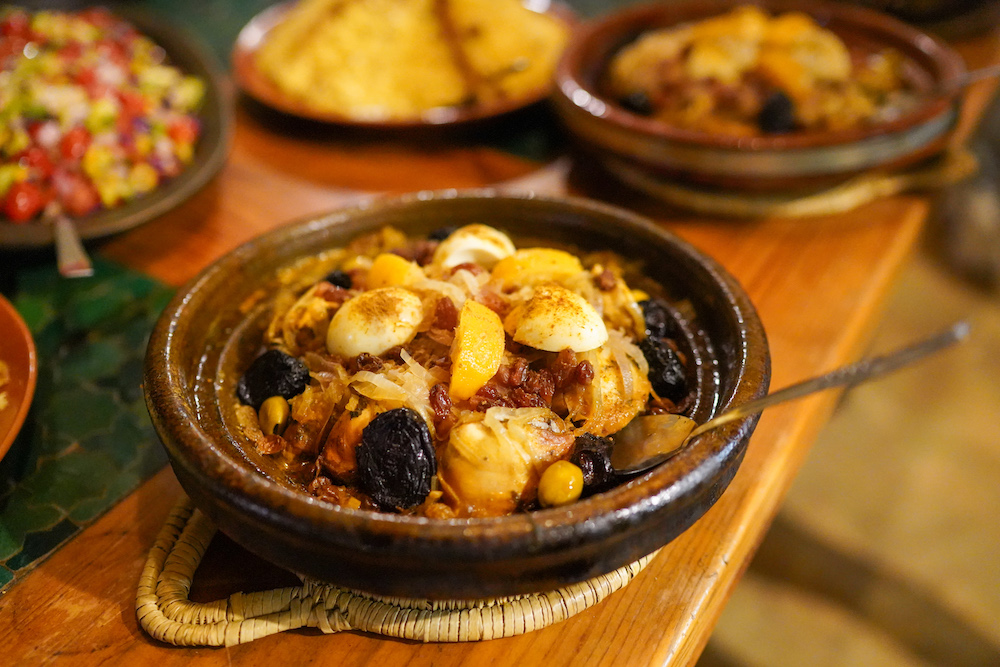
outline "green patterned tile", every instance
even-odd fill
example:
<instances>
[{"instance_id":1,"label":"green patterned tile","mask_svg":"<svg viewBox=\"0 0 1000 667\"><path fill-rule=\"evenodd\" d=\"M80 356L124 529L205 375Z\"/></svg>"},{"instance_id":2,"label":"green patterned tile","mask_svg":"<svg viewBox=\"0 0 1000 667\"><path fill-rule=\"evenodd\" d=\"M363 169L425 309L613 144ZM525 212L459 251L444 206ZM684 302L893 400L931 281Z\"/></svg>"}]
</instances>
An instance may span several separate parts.
<instances>
[{"instance_id":1,"label":"green patterned tile","mask_svg":"<svg viewBox=\"0 0 1000 667\"><path fill-rule=\"evenodd\" d=\"M152 279L98 258L94 278L67 280L59 277L53 264L20 266L8 296L31 328L38 352L39 374L34 400L25 425L7 456L0 463L0 589L17 581L18 577L121 499L164 465L167 461L150 422L141 390L143 359L149 332L172 292Z\"/></svg>"}]
</instances>

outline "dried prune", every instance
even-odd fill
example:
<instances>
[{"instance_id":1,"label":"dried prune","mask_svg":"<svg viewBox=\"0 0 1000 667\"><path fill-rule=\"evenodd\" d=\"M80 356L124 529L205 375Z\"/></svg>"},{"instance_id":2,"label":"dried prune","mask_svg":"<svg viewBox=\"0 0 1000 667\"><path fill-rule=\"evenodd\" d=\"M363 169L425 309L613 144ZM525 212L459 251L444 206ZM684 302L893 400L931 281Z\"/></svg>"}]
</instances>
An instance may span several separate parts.
<instances>
[{"instance_id":1,"label":"dried prune","mask_svg":"<svg viewBox=\"0 0 1000 667\"><path fill-rule=\"evenodd\" d=\"M574 444L574 449L569 459L583 471L584 479L584 496L608 489L617 482L616 474L613 469L610 462L610 453L613 442L608 438L601 438L590 433L586 433L577 437Z\"/></svg>"},{"instance_id":2,"label":"dried prune","mask_svg":"<svg viewBox=\"0 0 1000 667\"><path fill-rule=\"evenodd\" d=\"M652 115L655 110L651 99L645 92L637 91L629 94L621 98L620 102L623 107L628 110L639 115L648 116Z\"/></svg>"},{"instance_id":3,"label":"dried prune","mask_svg":"<svg viewBox=\"0 0 1000 667\"><path fill-rule=\"evenodd\" d=\"M658 338L679 338L681 333L676 321L664 303L656 299L647 299L638 303L644 315L647 336Z\"/></svg>"},{"instance_id":4,"label":"dried prune","mask_svg":"<svg viewBox=\"0 0 1000 667\"><path fill-rule=\"evenodd\" d=\"M662 339L650 336L642 340L639 346L649 365L649 371L648 376L653 388L658 395L668 398L675 403L679 403L687 393L687 385L684 366L676 352L666 343Z\"/></svg>"},{"instance_id":5,"label":"dried prune","mask_svg":"<svg viewBox=\"0 0 1000 667\"><path fill-rule=\"evenodd\" d=\"M436 473L436 457L428 427L421 416L411 408L398 408L378 414L363 430L361 442L356 448L359 482L362 490L372 498L382 510L389 511L410 508L422 502L430 492L432 480Z\"/></svg>"},{"instance_id":6,"label":"dried prune","mask_svg":"<svg viewBox=\"0 0 1000 667\"><path fill-rule=\"evenodd\" d=\"M337 287L345 289L350 289L353 285L353 281L350 275L341 270L337 269L328 274L325 278L326 281Z\"/></svg>"},{"instance_id":7,"label":"dried prune","mask_svg":"<svg viewBox=\"0 0 1000 667\"><path fill-rule=\"evenodd\" d=\"M309 368L301 361L275 348L266 352L253 361L240 379L237 386L237 395L240 400L258 410L266 399L272 396L281 396L287 399L295 396L303 392L309 382Z\"/></svg>"},{"instance_id":8,"label":"dried prune","mask_svg":"<svg viewBox=\"0 0 1000 667\"><path fill-rule=\"evenodd\" d=\"M455 231L459 228L456 226L446 226L434 230L427 235L428 240L437 241L443 241Z\"/></svg>"},{"instance_id":9,"label":"dried prune","mask_svg":"<svg viewBox=\"0 0 1000 667\"><path fill-rule=\"evenodd\" d=\"M757 117L758 126L762 132L769 134L777 134L790 132L796 128L796 122L794 104L790 98L782 91L776 91L769 96L763 104Z\"/></svg>"}]
</instances>

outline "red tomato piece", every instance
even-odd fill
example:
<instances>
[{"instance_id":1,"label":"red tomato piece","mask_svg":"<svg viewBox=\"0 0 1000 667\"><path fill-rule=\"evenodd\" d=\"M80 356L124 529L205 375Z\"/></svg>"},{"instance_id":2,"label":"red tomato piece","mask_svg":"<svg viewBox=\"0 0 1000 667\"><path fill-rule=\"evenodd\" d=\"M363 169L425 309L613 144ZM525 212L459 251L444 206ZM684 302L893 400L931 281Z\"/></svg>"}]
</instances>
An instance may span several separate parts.
<instances>
[{"instance_id":1,"label":"red tomato piece","mask_svg":"<svg viewBox=\"0 0 1000 667\"><path fill-rule=\"evenodd\" d=\"M91 142L92 138L89 132L81 126L77 126L67 131L60 142L60 151L64 159L75 162L81 160Z\"/></svg>"},{"instance_id":2,"label":"red tomato piece","mask_svg":"<svg viewBox=\"0 0 1000 667\"><path fill-rule=\"evenodd\" d=\"M0 24L0 33L5 37L19 37L26 40L30 38L30 17L27 12L15 10L9 13Z\"/></svg>"},{"instance_id":3,"label":"red tomato piece","mask_svg":"<svg viewBox=\"0 0 1000 667\"><path fill-rule=\"evenodd\" d=\"M168 134L173 141L180 144L185 143L189 144L195 141L199 133L199 126L197 120L189 116L182 116L171 122L167 129Z\"/></svg>"},{"instance_id":4,"label":"red tomato piece","mask_svg":"<svg viewBox=\"0 0 1000 667\"><path fill-rule=\"evenodd\" d=\"M107 8L101 7L94 7L85 9L79 11L78 16L83 19L89 22L96 27L101 28L109 28L115 25L119 21Z\"/></svg>"},{"instance_id":5,"label":"red tomato piece","mask_svg":"<svg viewBox=\"0 0 1000 667\"><path fill-rule=\"evenodd\" d=\"M20 154L19 158L19 162L30 169L35 171L37 176L43 179L49 178L53 174L54 165L47 152L39 146L31 146Z\"/></svg>"},{"instance_id":6,"label":"red tomato piece","mask_svg":"<svg viewBox=\"0 0 1000 667\"><path fill-rule=\"evenodd\" d=\"M89 213L100 207L100 198L95 186L82 173L59 170L53 177L53 181L57 198L65 212L72 216L81 216Z\"/></svg>"},{"instance_id":7,"label":"red tomato piece","mask_svg":"<svg viewBox=\"0 0 1000 667\"><path fill-rule=\"evenodd\" d=\"M4 201L3 209L6 216L14 223L22 223L34 218L46 203L41 190L37 184L29 181L16 182L9 188Z\"/></svg>"}]
</instances>

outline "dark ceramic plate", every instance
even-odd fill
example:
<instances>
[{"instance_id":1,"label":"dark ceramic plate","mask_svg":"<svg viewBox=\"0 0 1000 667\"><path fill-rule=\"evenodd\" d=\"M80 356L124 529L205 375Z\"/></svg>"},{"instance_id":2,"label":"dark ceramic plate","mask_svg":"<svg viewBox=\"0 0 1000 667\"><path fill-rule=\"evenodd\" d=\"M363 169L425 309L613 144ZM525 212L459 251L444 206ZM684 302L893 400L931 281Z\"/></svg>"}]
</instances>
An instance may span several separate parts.
<instances>
[{"instance_id":1,"label":"dark ceramic plate","mask_svg":"<svg viewBox=\"0 0 1000 667\"><path fill-rule=\"evenodd\" d=\"M286 2L268 8L257 15L241 30L232 51L233 74L238 87L252 98L270 108L297 117L329 124L377 130L412 130L433 127L444 127L482 121L522 109L542 101L549 93L548 85L538 88L523 96L489 104L438 107L427 111L418 117L406 118L366 119L314 108L306 102L287 95L256 67L255 57L267 35L279 24L295 3ZM529 9L549 15L572 28L576 22L575 14L565 5L547 0L523 1Z\"/></svg>"},{"instance_id":2,"label":"dark ceramic plate","mask_svg":"<svg viewBox=\"0 0 1000 667\"><path fill-rule=\"evenodd\" d=\"M133 24L138 30L151 38L166 51L170 63L187 73L201 77L206 85L206 98L198 114L202 124L202 134L196 146L193 160L180 175L145 196L119 207L74 219L80 237L85 240L103 237L127 230L154 219L181 204L204 186L224 164L228 151L232 120L231 97L223 83L223 76L215 58L184 33L170 26L161 17L125 7L115 7L115 13ZM18 249L51 245L54 239L52 227L37 221L18 225L0 220L0 248Z\"/></svg>"},{"instance_id":3,"label":"dark ceramic plate","mask_svg":"<svg viewBox=\"0 0 1000 667\"><path fill-rule=\"evenodd\" d=\"M891 46L908 60L907 76L920 102L897 118L868 127L838 131L806 131L756 137L725 136L682 129L628 111L602 92L600 80L614 54L646 31L702 20L728 11L744 0L685 0L676 4L663 2L629 7L598 19L578 30L557 67L553 104L561 120L584 148L612 164L626 162L659 177L684 179L706 185L766 190L782 190L828 185L874 168L896 168L912 164L942 149L956 120L959 82L965 69L961 56L941 40L889 16L849 4L808 0L753 0L749 2L773 13L801 10L838 35L849 46L870 52Z\"/></svg>"},{"instance_id":4,"label":"dark ceramic plate","mask_svg":"<svg viewBox=\"0 0 1000 667\"><path fill-rule=\"evenodd\" d=\"M21 428L31 403L36 383L37 369L35 346L30 333L22 318L9 301L0 294L0 360L7 364L9 375L8 383L0 387L0 392L6 392L7 406L0 410L0 460L6 454Z\"/></svg>"},{"instance_id":5,"label":"dark ceramic plate","mask_svg":"<svg viewBox=\"0 0 1000 667\"><path fill-rule=\"evenodd\" d=\"M686 333L682 344L696 364L698 402L693 415L697 421L766 393L770 371L768 346L760 320L743 289L718 264L655 224L624 210L585 200L454 192L417 194L303 220L268 233L224 256L178 292L153 331L147 352L144 384L148 408L179 480L196 505L242 546L285 568L351 588L379 594L426 598L477 598L553 589L609 572L658 549L685 530L711 506L727 486L742 460L756 417L709 432L663 465L621 486L565 507L490 519L435 520L334 507L314 498L289 481L275 463L242 442L234 425L235 383L259 350L268 304L249 313L240 308L254 296L274 294L277 269L388 224L419 235L448 224L488 223L510 234L517 244L572 245L582 250L609 249L637 262L646 278L636 284L660 292L676 306Z\"/></svg>"}]
</instances>

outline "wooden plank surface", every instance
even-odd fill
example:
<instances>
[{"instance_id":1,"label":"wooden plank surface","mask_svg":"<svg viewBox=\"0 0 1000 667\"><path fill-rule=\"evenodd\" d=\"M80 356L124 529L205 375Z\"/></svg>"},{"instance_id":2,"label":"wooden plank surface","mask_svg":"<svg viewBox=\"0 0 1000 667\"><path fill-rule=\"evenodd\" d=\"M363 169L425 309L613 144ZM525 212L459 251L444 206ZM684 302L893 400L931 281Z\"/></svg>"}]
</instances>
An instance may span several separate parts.
<instances>
[{"instance_id":1,"label":"wooden plank surface","mask_svg":"<svg viewBox=\"0 0 1000 667\"><path fill-rule=\"evenodd\" d=\"M527 182L548 190L597 196L647 213L717 259L743 283L759 310L770 339L774 365L772 386L777 387L856 357L864 348L896 273L919 237L930 205L925 197L903 196L884 199L847 214L806 220L768 220L740 223L705 220L677 214L575 167L566 172L565 162L540 166L493 150L442 144L354 141L347 137L275 133L241 110L230 159L215 183L174 212L103 244L101 253L177 286L222 253L277 224L383 192ZM660 551L648 568L623 590L566 622L522 636L473 644L417 644L356 633L322 636L316 631L296 631L225 649L172 648L149 639L137 625L133 606L137 581L150 546L180 491L171 470L163 470L0 598L0 636L9 664L39 664L62 658L86 665L110 662L168 665L243 663L386 665L544 664L548 665L693 664L703 648L725 602L763 536L810 445L835 403L835 395L823 395L769 411L761 420L739 473L721 499L694 527ZM199 572L221 591L250 566L245 552L223 542L215 555L214 570ZM972 123L993 90L984 86L972 95L966 111ZM996 41L982 40L970 48L978 62L996 59Z\"/></svg>"}]
</instances>

